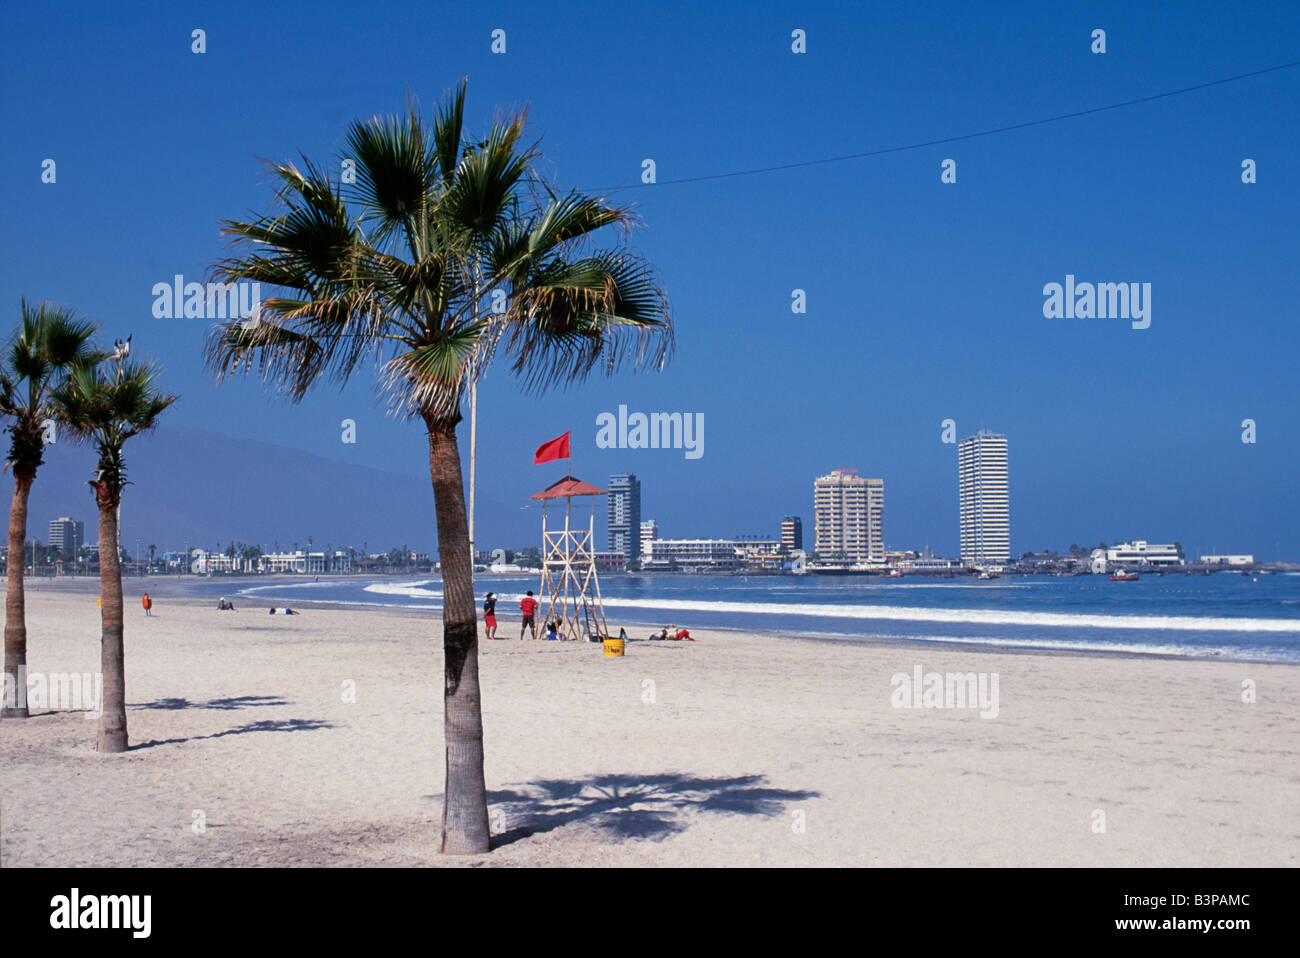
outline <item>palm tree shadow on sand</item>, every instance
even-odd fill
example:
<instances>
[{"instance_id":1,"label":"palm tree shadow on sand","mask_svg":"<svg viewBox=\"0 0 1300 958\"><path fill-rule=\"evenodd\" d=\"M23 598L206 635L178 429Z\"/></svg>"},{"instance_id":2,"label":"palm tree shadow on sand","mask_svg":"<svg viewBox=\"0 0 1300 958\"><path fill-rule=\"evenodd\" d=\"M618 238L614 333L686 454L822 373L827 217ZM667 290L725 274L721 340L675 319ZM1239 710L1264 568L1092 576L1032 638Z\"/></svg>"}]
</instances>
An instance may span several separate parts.
<instances>
[{"instance_id":1,"label":"palm tree shadow on sand","mask_svg":"<svg viewBox=\"0 0 1300 958\"><path fill-rule=\"evenodd\" d=\"M292 704L281 696L262 696L247 695L209 700L205 702L194 702L182 697L168 697L146 703L130 704L127 708L136 709L151 709L172 710L195 709L233 710L251 707L280 706Z\"/></svg>"},{"instance_id":2,"label":"palm tree shadow on sand","mask_svg":"<svg viewBox=\"0 0 1300 958\"><path fill-rule=\"evenodd\" d=\"M603 775L585 779L545 779L514 788L488 792L494 824L501 812L510 828L493 836L492 845L497 848L580 821L615 838L661 840L688 829L693 812L770 816L781 814L788 803L819 797L819 792L778 788L766 785L765 775L702 778L676 773L645 776L627 775Z\"/></svg>"},{"instance_id":3,"label":"palm tree shadow on sand","mask_svg":"<svg viewBox=\"0 0 1300 958\"><path fill-rule=\"evenodd\" d=\"M211 734L161 740L153 740L130 746L132 752L163 745L177 744L208 739L213 739L256 732L295 732L334 728L333 724L323 720L313 719L286 719L284 720L263 720L251 722L231 729Z\"/></svg>"}]
</instances>

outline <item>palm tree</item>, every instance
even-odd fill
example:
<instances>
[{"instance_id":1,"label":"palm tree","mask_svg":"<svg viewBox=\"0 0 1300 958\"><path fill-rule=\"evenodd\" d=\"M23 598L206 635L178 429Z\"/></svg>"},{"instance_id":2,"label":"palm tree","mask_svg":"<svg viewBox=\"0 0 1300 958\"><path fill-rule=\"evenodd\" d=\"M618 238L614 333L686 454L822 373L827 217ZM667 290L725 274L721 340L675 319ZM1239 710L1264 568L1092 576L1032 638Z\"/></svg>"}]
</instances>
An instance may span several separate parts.
<instances>
[{"instance_id":1,"label":"palm tree","mask_svg":"<svg viewBox=\"0 0 1300 958\"><path fill-rule=\"evenodd\" d=\"M115 545L118 540L118 511L123 487L127 484L123 448L128 439L153 429L162 413L178 398L154 389L159 371L151 366L122 358L113 373L106 375L103 362L81 362L72 367L65 384L53 392L60 420L75 438L93 441L98 455L96 478L90 481L99 511L98 525L101 592L101 669L103 677L103 695L96 748L102 752L123 752L128 746L125 699L122 586L120 560Z\"/></svg>"},{"instance_id":2,"label":"palm tree","mask_svg":"<svg viewBox=\"0 0 1300 958\"><path fill-rule=\"evenodd\" d=\"M8 535L4 673L16 682L24 681L26 662L26 643L24 569L29 494L43 457L46 421L54 417L49 395L75 361L89 357L88 343L97 326L76 316L71 310L45 303L33 307L24 299L20 304L20 324L9 344L0 369L0 414L13 419L7 429L11 437L9 458L5 468L13 467L14 485ZM2 717L29 717L24 695L17 695L13 706L0 708Z\"/></svg>"},{"instance_id":3,"label":"palm tree","mask_svg":"<svg viewBox=\"0 0 1300 958\"><path fill-rule=\"evenodd\" d=\"M537 148L523 144L524 114L512 112L495 121L481 141L471 144L463 136L464 81L442 103L430 128L414 105L402 116L355 121L346 132L347 155L356 165L355 184L342 184L313 163L271 165L282 207L253 221L226 221L236 254L217 266L218 275L285 291L264 301L258 317L217 328L208 342L206 358L219 380L252 368L296 402L321 381L345 382L366 361L382 362L378 385L396 414L421 421L426 435L443 579L445 782L440 850L444 853L481 853L490 847L484 775L473 577L457 430L464 395L500 347L511 357L511 370L531 392L576 382L597 369L660 368L671 350L672 332L666 301L649 265L623 245L632 214L626 209L574 191L560 196L541 179ZM586 242L605 227L625 228L613 246L589 251ZM499 293L490 315L482 307L488 293Z\"/></svg>"}]
</instances>

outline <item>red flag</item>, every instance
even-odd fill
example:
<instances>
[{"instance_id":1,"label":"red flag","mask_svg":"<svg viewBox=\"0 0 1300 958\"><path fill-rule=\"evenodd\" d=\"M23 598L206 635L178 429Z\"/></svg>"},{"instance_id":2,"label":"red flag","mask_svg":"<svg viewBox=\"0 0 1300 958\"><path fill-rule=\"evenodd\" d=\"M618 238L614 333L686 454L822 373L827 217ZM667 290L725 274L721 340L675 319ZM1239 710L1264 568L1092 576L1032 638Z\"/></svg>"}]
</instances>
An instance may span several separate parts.
<instances>
[{"instance_id":1,"label":"red flag","mask_svg":"<svg viewBox=\"0 0 1300 958\"><path fill-rule=\"evenodd\" d=\"M554 460L570 458L570 433L567 432L561 436L543 444L536 450L534 457L534 464L539 464Z\"/></svg>"}]
</instances>

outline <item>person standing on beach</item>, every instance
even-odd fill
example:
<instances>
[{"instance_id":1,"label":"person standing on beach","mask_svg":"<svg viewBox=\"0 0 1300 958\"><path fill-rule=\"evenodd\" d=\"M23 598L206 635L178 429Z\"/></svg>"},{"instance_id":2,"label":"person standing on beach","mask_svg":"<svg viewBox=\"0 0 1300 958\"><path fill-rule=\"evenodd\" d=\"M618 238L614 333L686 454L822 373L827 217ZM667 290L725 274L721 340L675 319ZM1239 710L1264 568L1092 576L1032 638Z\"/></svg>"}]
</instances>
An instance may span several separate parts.
<instances>
[{"instance_id":1,"label":"person standing on beach","mask_svg":"<svg viewBox=\"0 0 1300 958\"><path fill-rule=\"evenodd\" d=\"M525 630L531 629L533 640L537 639L535 616L538 605L530 589L520 603L520 609L523 617L521 627L520 641L524 639Z\"/></svg>"},{"instance_id":2,"label":"person standing on beach","mask_svg":"<svg viewBox=\"0 0 1300 958\"><path fill-rule=\"evenodd\" d=\"M484 622L488 640L496 640L497 623L495 615L495 610L496 600L495 593L489 592L486 597L483 608L484 616Z\"/></svg>"},{"instance_id":3,"label":"person standing on beach","mask_svg":"<svg viewBox=\"0 0 1300 958\"><path fill-rule=\"evenodd\" d=\"M147 617L151 617L152 601L148 593L144 593L142 597L142 607Z\"/></svg>"}]
</instances>

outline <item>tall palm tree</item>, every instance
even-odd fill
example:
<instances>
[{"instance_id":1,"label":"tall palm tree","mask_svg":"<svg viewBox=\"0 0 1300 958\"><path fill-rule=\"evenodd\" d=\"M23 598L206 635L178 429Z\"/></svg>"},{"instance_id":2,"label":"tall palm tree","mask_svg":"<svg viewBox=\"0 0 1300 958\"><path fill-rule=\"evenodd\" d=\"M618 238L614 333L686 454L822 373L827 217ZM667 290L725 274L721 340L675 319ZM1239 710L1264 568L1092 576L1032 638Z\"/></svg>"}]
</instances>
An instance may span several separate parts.
<instances>
[{"instance_id":1,"label":"tall palm tree","mask_svg":"<svg viewBox=\"0 0 1300 958\"><path fill-rule=\"evenodd\" d=\"M5 469L12 468L14 481L8 536L4 671L13 682L22 682L26 664L25 590L24 586L25 550L29 494L44 455L45 422L54 416L49 394L74 362L89 357L89 342L97 327L89 321L78 318L71 310L45 303L34 307L24 299L20 304L20 322L6 350L0 370L0 414L12 420L7 429L11 437L9 457ZM2 717L29 717L24 695L17 695L13 706L0 708Z\"/></svg>"},{"instance_id":2,"label":"tall palm tree","mask_svg":"<svg viewBox=\"0 0 1300 958\"><path fill-rule=\"evenodd\" d=\"M71 367L66 383L52 392L61 421L75 438L94 442L98 456L96 478L90 481L98 508L99 562L101 586L101 664L103 691L96 748L102 752L122 752L128 748L125 696L122 583L118 548L118 508L127 480L122 448L130 438L153 429L163 412L178 398L155 389L159 372L155 367L123 358L116 363L82 362Z\"/></svg>"},{"instance_id":3,"label":"tall palm tree","mask_svg":"<svg viewBox=\"0 0 1300 958\"><path fill-rule=\"evenodd\" d=\"M464 81L441 104L430 127L413 104L405 115L356 121L346 130L346 156L355 162L355 183L337 182L312 162L272 164L280 206L257 219L224 223L236 252L215 270L223 279L255 281L284 293L263 301L258 317L217 327L207 345L207 360L219 379L253 368L295 402L321 381L346 382L365 361L380 361L378 385L396 414L422 422L427 440L443 581L445 781L440 851L477 854L489 850L472 569L457 428L464 394L500 347L511 357L511 369L530 392L579 381L595 370L661 367L671 351L672 331L666 300L649 265L625 246L630 211L576 191L558 195L540 177L538 149L524 143L524 113L507 113L492 124L483 140L470 144L462 131L466 88ZM589 251L592 233L622 227L612 245ZM496 293L490 314L483 308L487 294Z\"/></svg>"}]
</instances>

